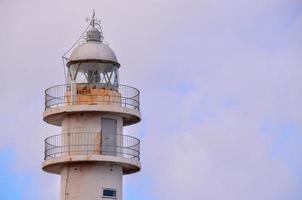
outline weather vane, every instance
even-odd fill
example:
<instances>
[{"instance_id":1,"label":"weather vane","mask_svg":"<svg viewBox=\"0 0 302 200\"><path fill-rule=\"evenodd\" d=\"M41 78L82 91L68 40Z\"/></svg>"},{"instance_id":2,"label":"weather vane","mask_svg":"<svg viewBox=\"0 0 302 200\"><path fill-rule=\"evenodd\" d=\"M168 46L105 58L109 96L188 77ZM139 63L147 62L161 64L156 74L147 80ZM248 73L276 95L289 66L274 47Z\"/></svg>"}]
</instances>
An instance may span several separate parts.
<instances>
[{"instance_id":1,"label":"weather vane","mask_svg":"<svg viewBox=\"0 0 302 200\"><path fill-rule=\"evenodd\" d=\"M98 25L100 28L100 23L101 21L96 18L95 15L95 11L93 8L93 14L91 20L90 18L86 18L86 21L89 21L91 26L94 27L96 26L94 25Z\"/></svg>"}]
</instances>

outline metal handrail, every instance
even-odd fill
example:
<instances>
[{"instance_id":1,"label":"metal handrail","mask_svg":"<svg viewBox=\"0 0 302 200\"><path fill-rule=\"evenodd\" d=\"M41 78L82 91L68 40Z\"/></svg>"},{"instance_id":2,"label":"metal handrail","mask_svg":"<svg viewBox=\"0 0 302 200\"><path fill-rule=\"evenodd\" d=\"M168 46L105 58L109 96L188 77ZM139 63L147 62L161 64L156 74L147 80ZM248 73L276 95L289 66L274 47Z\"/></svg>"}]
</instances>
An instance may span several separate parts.
<instances>
[{"instance_id":1,"label":"metal handrail","mask_svg":"<svg viewBox=\"0 0 302 200\"><path fill-rule=\"evenodd\" d=\"M88 105L108 104L138 110L139 110L140 106L140 102L139 98L140 92L139 90L131 86L121 85L117 88L107 87L109 86L99 83L76 83L77 90L76 92L77 98L74 100L75 102L72 101L71 84L65 84L53 86L45 90L45 110L49 108L59 107L67 105L82 104L80 105L86 104ZM108 92L103 94L101 93L97 93L101 90L105 90Z\"/></svg>"},{"instance_id":2,"label":"metal handrail","mask_svg":"<svg viewBox=\"0 0 302 200\"><path fill-rule=\"evenodd\" d=\"M108 135L102 135L100 132L84 132L80 133L67 133L54 135L46 138L45 141L45 160L56 158L69 155L108 155L121 157L136 160L140 160L140 140L132 136L117 134L110 134L111 140L110 142L104 140L108 139Z\"/></svg>"}]
</instances>

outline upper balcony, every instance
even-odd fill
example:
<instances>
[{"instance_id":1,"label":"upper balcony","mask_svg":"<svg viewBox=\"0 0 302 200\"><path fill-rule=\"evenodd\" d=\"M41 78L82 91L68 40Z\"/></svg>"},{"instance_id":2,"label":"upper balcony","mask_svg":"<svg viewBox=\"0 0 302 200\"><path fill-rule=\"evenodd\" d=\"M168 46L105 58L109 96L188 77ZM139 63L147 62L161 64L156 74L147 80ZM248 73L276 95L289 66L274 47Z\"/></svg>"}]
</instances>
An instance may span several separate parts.
<instances>
[{"instance_id":1,"label":"upper balcony","mask_svg":"<svg viewBox=\"0 0 302 200\"><path fill-rule=\"evenodd\" d=\"M124 85L120 85L116 88L100 83L72 83L68 84L64 84L51 87L45 90L45 103L44 120L55 125L61 125L62 117L65 112L81 112L88 111L112 113L117 113L122 115L124 119L124 124L127 125L133 124L139 122L141 118L140 113L140 104L139 97L140 93L139 90L133 87Z\"/></svg>"}]
</instances>

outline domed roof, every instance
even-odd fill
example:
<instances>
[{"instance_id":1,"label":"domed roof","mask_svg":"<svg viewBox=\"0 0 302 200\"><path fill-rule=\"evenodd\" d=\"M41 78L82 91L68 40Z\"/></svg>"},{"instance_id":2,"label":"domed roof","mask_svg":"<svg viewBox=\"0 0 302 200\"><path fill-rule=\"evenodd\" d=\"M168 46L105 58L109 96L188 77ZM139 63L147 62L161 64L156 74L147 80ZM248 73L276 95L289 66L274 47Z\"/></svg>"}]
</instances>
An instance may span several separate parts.
<instances>
[{"instance_id":1,"label":"domed roof","mask_svg":"<svg viewBox=\"0 0 302 200\"><path fill-rule=\"evenodd\" d=\"M93 41L88 41L84 43L75 48L72 52L69 59L70 59L70 61L84 60L93 59L101 60L110 61L117 63L118 63L118 61L115 54L111 48L107 45L101 42Z\"/></svg>"}]
</instances>

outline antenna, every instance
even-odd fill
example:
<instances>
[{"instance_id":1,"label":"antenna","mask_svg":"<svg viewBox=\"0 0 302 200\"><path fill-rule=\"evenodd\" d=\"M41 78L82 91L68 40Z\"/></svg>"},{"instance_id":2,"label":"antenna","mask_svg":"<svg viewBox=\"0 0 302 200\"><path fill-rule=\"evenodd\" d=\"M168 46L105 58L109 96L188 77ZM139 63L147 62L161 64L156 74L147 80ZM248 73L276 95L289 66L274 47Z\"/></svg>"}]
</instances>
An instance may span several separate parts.
<instances>
[{"instance_id":1,"label":"antenna","mask_svg":"<svg viewBox=\"0 0 302 200\"><path fill-rule=\"evenodd\" d=\"M93 9L92 23L93 28L95 25L95 10Z\"/></svg>"}]
</instances>

